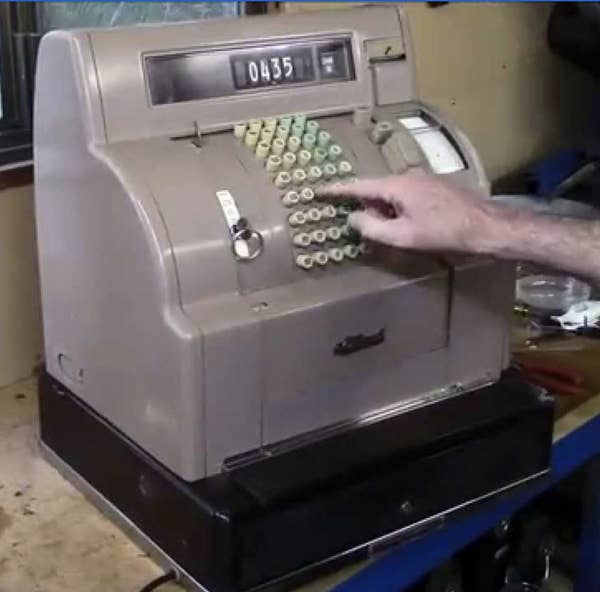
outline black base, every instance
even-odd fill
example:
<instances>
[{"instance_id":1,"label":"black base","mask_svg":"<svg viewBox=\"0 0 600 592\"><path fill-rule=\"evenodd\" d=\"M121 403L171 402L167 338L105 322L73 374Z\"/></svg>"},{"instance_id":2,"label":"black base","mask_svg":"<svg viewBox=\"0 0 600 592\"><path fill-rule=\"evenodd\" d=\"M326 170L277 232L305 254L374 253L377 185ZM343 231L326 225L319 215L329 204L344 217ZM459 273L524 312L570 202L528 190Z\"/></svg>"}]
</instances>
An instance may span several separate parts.
<instances>
[{"instance_id":1,"label":"black base","mask_svg":"<svg viewBox=\"0 0 600 592\"><path fill-rule=\"evenodd\" d=\"M200 585L216 592L229 592L298 582L295 575L367 553L371 543L394 533L408 535L437 518L545 474L549 469L553 422L553 402L510 371L495 385L428 405L232 471L191 483L181 480L130 441L45 372L40 379L41 438L44 444L130 521Z\"/></svg>"}]
</instances>

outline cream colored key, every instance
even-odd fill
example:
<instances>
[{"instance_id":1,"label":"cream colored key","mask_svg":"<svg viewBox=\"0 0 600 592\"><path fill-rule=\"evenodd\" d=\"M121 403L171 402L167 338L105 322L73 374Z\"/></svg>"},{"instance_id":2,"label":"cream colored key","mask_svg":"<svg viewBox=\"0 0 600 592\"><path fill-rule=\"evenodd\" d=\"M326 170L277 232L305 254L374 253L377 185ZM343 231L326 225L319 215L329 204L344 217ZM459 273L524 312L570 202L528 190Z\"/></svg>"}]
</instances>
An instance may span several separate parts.
<instances>
[{"instance_id":1,"label":"cream colored key","mask_svg":"<svg viewBox=\"0 0 600 592\"><path fill-rule=\"evenodd\" d=\"M330 144L331 138L331 134L324 130L322 130L318 132L317 139L318 146L322 148L328 148L326 147Z\"/></svg>"},{"instance_id":2,"label":"cream colored key","mask_svg":"<svg viewBox=\"0 0 600 592\"><path fill-rule=\"evenodd\" d=\"M276 186L281 189L286 187L290 184L291 180L291 176L287 172L283 171L276 176L275 181L274 181Z\"/></svg>"},{"instance_id":3,"label":"cream colored key","mask_svg":"<svg viewBox=\"0 0 600 592\"><path fill-rule=\"evenodd\" d=\"M328 151L328 155L330 160L335 161L340 158L343 153L342 147L337 144L332 144L331 146L330 144Z\"/></svg>"},{"instance_id":4,"label":"cream colored key","mask_svg":"<svg viewBox=\"0 0 600 592\"><path fill-rule=\"evenodd\" d=\"M321 209L322 218L327 219L333 219L336 217L337 213L336 208L332 205L327 205Z\"/></svg>"},{"instance_id":5,"label":"cream colored key","mask_svg":"<svg viewBox=\"0 0 600 592\"><path fill-rule=\"evenodd\" d=\"M336 226L332 226L326 229L328 240L336 241L340 239L342 234L340 228Z\"/></svg>"},{"instance_id":6,"label":"cream colored key","mask_svg":"<svg viewBox=\"0 0 600 592\"><path fill-rule=\"evenodd\" d=\"M303 137L304 133L304 126L300 124L294 124L292 125L291 130L291 135L300 139Z\"/></svg>"},{"instance_id":7,"label":"cream colored key","mask_svg":"<svg viewBox=\"0 0 600 592\"><path fill-rule=\"evenodd\" d=\"M269 172L276 172L280 167L282 163L282 160L280 156L275 155L271 154L267 160L266 165L266 170Z\"/></svg>"},{"instance_id":8,"label":"cream colored key","mask_svg":"<svg viewBox=\"0 0 600 592\"><path fill-rule=\"evenodd\" d=\"M353 169L351 163L345 160L343 160L338 163L337 170L338 168L338 174L341 176L346 176L352 173Z\"/></svg>"},{"instance_id":9,"label":"cream colored key","mask_svg":"<svg viewBox=\"0 0 600 592\"><path fill-rule=\"evenodd\" d=\"M307 176L303 169L295 169L292 173L292 183L296 185L300 185L306 181Z\"/></svg>"},{"instance_id":10,"label":"cream colored key","mask_svg":"<svg viewBox=\"0 0 600 592\"><path fill-rule=\"evenodd\" d=\"M276 137L285 141L287 141L287 139L289 135L289 127L288 127L281 124L277 127L276 132Z\"/></svg>"},{"instance_id":11,"label":"cream colored key","mask_svg":"<svg viewBox=\"0 0 600 592\"><path fill-rule=\"evenodd\" d=\"M280 118L280 124L285 126L289 128L291 127L293 120L294 119L290 116L284 116Z\"/></svg>"},{"instance_id":12,"label":"cream colored key","mask_svg":"<svg viewBox=\"0 0 600 592\"><path fill-rule=\"evenodd\" d=\"M309 203L314 200L315 195L313 189L309 187L305 187L300 193L300 201L303 203Z\"/></svg>"},{"instance_id":13,"label":"cream colored key","mask_svg":"<svg viewBox=\"0 0 600 592\"><path fill-rule=\"evenodd\" d=\"M262 125L262 120L258 119L253 119L248 122L248 127L249 131L251 131L257 134L260 132Z\"/></svg>"},{"instance_id":14,"label":"cream colored key","mask_svg":"<svg viewBox=\"0 0 600 592\"><path fill-rule=\"evenodd\" d=\"M311 161L312 155L310 151L303 149L298 154L298 162L300 166L307 166L310 161Z\"/></svg>"},{"instance_id":15,"label":"cream colored key","mask_svg":"<svg viewBox=\"0 0 600 592\"><path fill-rule=\"evenodd\" d=\"M297 266L303 269L308 270L312 268L314 264L314 260L311 254L300 254L296 256L296 262Z\"/></svg>"},{"instance_id":16,"label":"cream colored key","mask_svg":"<svg viewBox=\"0 0 600 592\"><path fill-rule=\"evenodd\" d=\"M335 165L332 163L326 163L323 167L323 173L325 178L330 178L334 177L337 173L337 169Z\"/></svg>"},{"instance_id":17,"label":"cream colored key","mask_svg":"<svg viewBox=\"0 0 600 592\"><path fill-rule=\"evenodd\" d=\"M318 181L322 178L323 173L320 167L315 165L316 166L311 166L308 172L308 179L313 182Z\"/></svg>"},{"instance_id":18,"label":"cream colored key","mask_svg":"<svg viewBox=\"0 0 600 592\"><path fill-rule=\"evenodd\" d=\"M295 114L293 117L293 123L296 124L301 125L304 127L306 123L307 119L306 115L304 114Z\"/></svg>"},{"instance_id":19,"label":"cream colored key","mask_svg":"<svg viewBox=\"0 0 600 592\"><path fill-rule=\"evenodd\" d=\"M257 144L255 154L256 158L262 160L266 160L269 155L270 151L270 143L262 141Z\"/></svg>"},{"instance_id":20,"label":"cream colored key","mask_svg":"<svg viewBox=\"0 0 600 592\"><path fill-rule=\"evenodd\" d=\"M277 138L272 142L271 149L272 153L279 156L282 156L285 151L285 141L279 138Z\"/></svg>"},{"instance_id":21,"label":"cream colored key","mask_svg":"<svg viewBox=\"0 0 600 592\"><path fill-rule=\"evenodd\" d=\"M288 216L288 221L291 226L295 227L300 226L306 223L306 216L304 212L297 210Z\"/></svg>"},{"instance_id":22,"label":"cream colored key","mask_svg":"<svg viewBox=\"0 0 600 592\"><path fill-rule=\"evenodd\" d=\"M312 150L314 147L316 143L316 137L314 134L310 133L305 133L302 138L302 146L308 150Z\"/></svg>"},{"instance_id":23,"label":"cream colored key","mask_svg":"<svg viewBox=\"0 0 600 592\"><path fill-rule=\"evenodd\" d=\"M301 146L301 139L295 136L290 136L288 139L287 144L288 150L293 153L297 153Z\"/></svg>"},{"instance_id":24,"label":"cream colored key","mask_svg":"<svg viewBox=\"0 0 600 592\"><path fill-rule=\"evenodd\" d=\"M300 200L300 196L297 192L292 190L287 192L282 198L282 202L284 206L289 207L293 206L298 204Z\"/></svg>"},{"instance_id":25,"label":"cream colored key","mask_svg":"<svg viewBox=\"0 0 600 592\"><path fill-rule=\"evenodd\" d=\"M310 208L306 213L306 217L307 221L315 223L320 221L322 217L321 211L317 208Z\"/></svg>"},{"instance_id":26,"label":"cream colored key","mask_svg":"<svg viewBox=\"0 0 600 592\"><path fill-rule=\"evenodd\" d=\"M311 238L313 242L321 244L325 242L327 239L327 234L325 230L321 229L317 229L313 231L312 231L310 235Z\"/></svg>"},{"instance_id":27,"label":"cream colored key","mask_svg":"<svg viewBox=\"0 0 600 592\"><path fill-rule=\"evenodd\" d=\"M247 125L245 122L235 123L233 128L234 136L238 139L243 139L246 133Z\"/></svg>"},{"instance_id":28,"label":"cream colored key","mask_svg":"<svg viewBox=\"0 0 600 592\"><path fill-rule=\"evenodd\" d=\"M256 134L260 133L260 129L262 126L262 120L260 119L251 119L248 123L248 129Z\"/></svg>"},{"instance_id":29,"label":"cream colored key","mask_svg":"<svg viewBox=\"0 0 600 592\"><path fill-rule=\"evenodd\" d=\"M276 128L278 123L277 118L268 118L264 120L263 124L263 128L274 132Z\"/></svg>"},{"instance_id":30,"label":"cream colored key","mask_svg":"<svg viewBox=\"0 0 600 592\"><path fill-rule=\"evenodd\" d=\"M313 256L315 263L321 266L324 266L328 263L329 259L329 254L323 251L319 251L313 254Z\"/></svg>"},{"instance_id":31,"label":"cream colored key","mask_svg":"<svg viewBox=\"0 0 600 592\"><path fill-rule=\"evenodd\" d=\"M344 258L344 253L342 249L337 247L333 247L328 250L329 259L337 263L341 262Z\"/></svg>"},{"instance_id":32,"label":"cream colored key","mask_svg":"<svg viewBox=\"0 0 600 592\"><path fill-rule=\"evenodd\" d=\"M291 170L294 166L296 163L296 157L293 153L287 152L283 155L282 160L282 165L283 169L287 170Z\"/></svg>"},{"instance_id":33,"label":"cream colored key","mask_svg":"<svg viewBox=\"0 0 600 592\"><path fill-rule=\"evenodd\" d=\"M316 136L319 130L320 126L318 122L314 120L310 120L306 122L305 126L305 130L306 132Z\"/></svg>"},{"instance_id":34,"label":"cream colored key","mask_svg":"<svg viewBox=\"0 0 600 592\"><path fill-rule=\"evenodd\" d=\"M294 235L292 239L293 245L301 247L306 247L310 245L312 241L311 234L302 232Z\"/></svg>"},{"instance_id":35,"label":"cream colored key","mask_svg":"<svg viewBox=\"0 0 600 592\"><path fill-rule=\"evenodd\" d=\"M316 164L320 164L324 162L327 157L327 151L326 149L317 147L313 152L313 160Z\"/></svg>"},{"instance_id":36,"label":"cream colored key","mask_svg":"<svg viewBox=\"0 0 600 592\"><path fill-rule=\"evenodd\" d=\"M259 138L259 137L258 133L250 130L246 132L244 140L245 145L250 148L255 148L258 142Z\"/></svg>"},{"instance_id":37,"label":"cream colored key","mask_svg":"<svg viewBox=\"0 0 600 592\"><path fill-rule=\"evenodd\" d=\"M270 130L265 128L263 128L260 135L262 141L266 142L270 145L274 137L274 130Z\"/></svg>"},{"instance_id":38,"label":"cream colored key","mask_svg":"<svg viewBox=\"0 0 600 592\"><path fill-rule=\"evenodd\" d=\"M357 258L359 254L359 250L357 246L355 245L345 245L343 249L344 251L345 256L351 259L355 259Z\"/></svg>"}]
</instances>

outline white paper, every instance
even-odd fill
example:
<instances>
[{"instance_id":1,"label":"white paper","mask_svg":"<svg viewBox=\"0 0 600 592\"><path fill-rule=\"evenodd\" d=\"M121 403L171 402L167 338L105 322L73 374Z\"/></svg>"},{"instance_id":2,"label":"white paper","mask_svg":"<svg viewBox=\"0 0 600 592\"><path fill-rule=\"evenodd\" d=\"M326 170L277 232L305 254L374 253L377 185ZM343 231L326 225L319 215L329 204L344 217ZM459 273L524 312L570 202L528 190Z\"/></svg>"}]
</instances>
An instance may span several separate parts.
<instances>
[{"instance_id":1,"label":"white paper","mask_svg":"<svg viewBox=\"0 0 600 592\"><path fill-rule=\"evenodd\" d=\"M462 170L465 168L464 164L459 154L442 131L435 129L426 129L426 130L414 132L413 136L425 154L433 172L440 174L447 174Z\"/></svg>"}]
</instances>

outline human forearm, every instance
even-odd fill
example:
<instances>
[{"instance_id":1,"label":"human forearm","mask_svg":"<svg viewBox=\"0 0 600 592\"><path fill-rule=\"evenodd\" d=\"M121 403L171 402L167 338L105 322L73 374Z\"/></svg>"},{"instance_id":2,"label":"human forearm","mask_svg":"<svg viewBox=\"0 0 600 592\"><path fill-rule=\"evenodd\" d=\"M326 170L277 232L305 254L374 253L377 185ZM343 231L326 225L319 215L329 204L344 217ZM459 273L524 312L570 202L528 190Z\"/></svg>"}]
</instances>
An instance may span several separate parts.
<instances>
[{"instance_id":1,"label":"human forearm","mask_svg":"<svg viewBox=\"0 0 600 592\"><path fill-rule=\"evenodd\" d=\"M504 205L487 202L482 209L482 214L477 228L472 234L471 245L472 251L507 259L524 260L557 268L586 277L600 284L600 222L560 218L513 209Z\"/></svg>"},{"instance_id":2,"label":"human forearm","mask_svg":"<svg viewBox=\"0 0 600 592\"><path fill-rule=\"evenodd\" d=\"M468 252L508 259L535 262L587 277L600 284L600 222L582 221L534 214L528 211L518 210L490 200L482 200L479 195L432 175L416 170L404 174L376 179L364 179L351 184L336 184L318 189L320 197L340 199L354 198L360 200L365 209L352 213L348 220L365 238L403 249L426 251L447 251Z\"/></svg>"}]
</instances>

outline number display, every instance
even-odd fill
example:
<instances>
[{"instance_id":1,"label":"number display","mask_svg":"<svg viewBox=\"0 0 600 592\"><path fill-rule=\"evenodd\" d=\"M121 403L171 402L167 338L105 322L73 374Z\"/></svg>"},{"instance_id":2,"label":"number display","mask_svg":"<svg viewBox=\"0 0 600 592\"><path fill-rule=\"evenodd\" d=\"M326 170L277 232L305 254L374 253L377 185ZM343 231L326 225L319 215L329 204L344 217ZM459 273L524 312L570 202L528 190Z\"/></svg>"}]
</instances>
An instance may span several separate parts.
<instances>
[{"instance_id":1,"label":"number display","mask_svg":"<svg viewBox=\"0 0 600 592\"><path fill-rule=\"evenodd\" d=\"M247 73L250 83L256 85L263 84L276 83L285 80L290 81L294 81L294 68L291 56L264 58L257 61L251 60L247 62Z\"/></svg>"},{"instance_id":2,"label":"number display","mask_svg":"<svg viewBox=\"0 0 600 592\"><path fill-rule=\"evenodd\" d=\"M151 105L158 105L208 99L234 95L241 91L272 89L289 85L310 85L355 80L351 38L343 38L283 43L271 45L242 46L238 49L217 49L209 51L202 50L144 56Z\"/></svg>"},{"instance_id":3,"label":"number display","mask_svg":"<svg viewBox=\"0 0 600 592\"><path fill-rule=\"evenodd\" d=\"M298 46L290 48L289 46L277 46L267 49L241 53L231 56L231 64L235 88L242 90L295 83L312 82L316 81L314 53L310 46Z\"/></svg>"}]
</instances>

